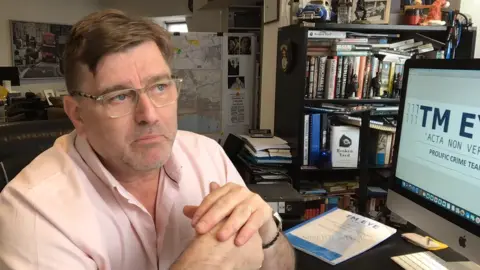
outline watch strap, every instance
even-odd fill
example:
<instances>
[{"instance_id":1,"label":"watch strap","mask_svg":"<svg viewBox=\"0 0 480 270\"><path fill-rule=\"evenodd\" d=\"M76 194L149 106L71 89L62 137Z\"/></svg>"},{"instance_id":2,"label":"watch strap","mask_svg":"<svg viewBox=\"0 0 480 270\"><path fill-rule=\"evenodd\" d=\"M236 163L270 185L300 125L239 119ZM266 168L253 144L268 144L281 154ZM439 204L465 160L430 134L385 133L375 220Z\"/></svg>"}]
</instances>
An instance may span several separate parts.
<instances>
[{"instance_id":1,"label":"watch strap","mask_svg":"<svg viewBox=\"0 0 480 270\"><path fill-rule=\"evenodd\" d=\"M278 239L280 236L280 235L282 228L282 223L281 218L277 212L273 211L272 216L273 219L277 227L277 232L275 237L269 242L263 245L262 246L263 249L266 249L270 247L275 244L275 243Z\"/></svg>"},{"instance_id":2,"label":"watch strap","mask_svg":"<svg viewBox=\"0 0 480 270\"><path fill-rule=\"evenodd\" d=\"M273 246L280 236L280 232L281 231L277 230L277 233L273 240L263 245L262 244L262 249L266 249L272 246Z\"/></svg>"}]
</instances>

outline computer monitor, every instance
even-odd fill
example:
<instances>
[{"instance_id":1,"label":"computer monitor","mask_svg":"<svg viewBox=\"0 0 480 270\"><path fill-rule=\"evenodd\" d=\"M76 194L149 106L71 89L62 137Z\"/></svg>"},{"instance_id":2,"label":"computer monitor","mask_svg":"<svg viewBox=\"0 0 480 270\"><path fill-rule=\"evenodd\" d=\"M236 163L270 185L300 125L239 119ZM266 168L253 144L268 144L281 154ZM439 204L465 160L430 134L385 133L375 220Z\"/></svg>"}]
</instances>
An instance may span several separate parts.
<instances>
[{"instance_id":1,"label":"computer monitor","mask_svg":"<svg viewBox=\"0 0 480 270\"><path fill-rule=\"evenodd\" d=\"M433 237L447 244L453 249L475 263L480 264L480 60L409 60L405 65L403 89L401 95L393 166L394 172L388 193L387 202L389 209Z\"/></svg>"}]
</instances>

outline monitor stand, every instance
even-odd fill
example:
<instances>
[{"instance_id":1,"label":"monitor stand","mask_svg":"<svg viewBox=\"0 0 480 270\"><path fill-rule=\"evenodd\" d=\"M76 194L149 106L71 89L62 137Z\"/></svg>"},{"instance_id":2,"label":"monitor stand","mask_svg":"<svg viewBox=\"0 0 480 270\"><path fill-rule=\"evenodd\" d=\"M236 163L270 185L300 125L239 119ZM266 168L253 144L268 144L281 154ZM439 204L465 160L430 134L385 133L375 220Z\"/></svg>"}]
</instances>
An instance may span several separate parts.
<instances>
[{"instance_id":1,"label":"monitor stand","mask_svg":"<svg viewBox=\"0 0 480 270\"><path fill-rule=\"evenodd\" d=\"M446 263L446 267L450 270L480 270L480 266L473 262L469 261L464 261L462 262L448 262Z\"/></svg>"}]
</instances>

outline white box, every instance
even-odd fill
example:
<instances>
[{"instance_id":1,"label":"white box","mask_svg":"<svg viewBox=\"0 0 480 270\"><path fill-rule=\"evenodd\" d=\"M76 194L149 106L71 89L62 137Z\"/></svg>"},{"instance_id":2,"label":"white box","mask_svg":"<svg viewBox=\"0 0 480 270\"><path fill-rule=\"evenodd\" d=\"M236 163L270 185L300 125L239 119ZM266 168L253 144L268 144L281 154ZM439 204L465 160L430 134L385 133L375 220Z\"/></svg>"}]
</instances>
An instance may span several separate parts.
<instances>
[{"instance_id":1,"label":"white box","mask_svg":"<svg viewBox=\"0 0 480 270\"><path fill-rule=\"evenodd\" d=\"M359 143L359 128L351 126L331 126L330 148L331 150L332 167L341 167L356 168L358 165Z\"/></svg>"}]
</instances>

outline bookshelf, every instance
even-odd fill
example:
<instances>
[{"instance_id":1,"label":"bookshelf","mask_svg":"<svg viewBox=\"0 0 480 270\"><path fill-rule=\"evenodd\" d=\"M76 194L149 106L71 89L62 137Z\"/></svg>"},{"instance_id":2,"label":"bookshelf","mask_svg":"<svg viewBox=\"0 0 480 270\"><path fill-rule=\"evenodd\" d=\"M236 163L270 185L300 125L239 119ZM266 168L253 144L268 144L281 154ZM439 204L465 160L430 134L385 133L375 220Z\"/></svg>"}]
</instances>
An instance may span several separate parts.
<instances>
[{"instance_id":1,"label":"bookshelf","mask_svg":"<svg viewBox=\"0 0 480 270\"><path fill-rule=\"evenodd\" d=\"M400 99L392 98L386 98L376 99L372 98L348 99L341 98L331 99L306 97L305 90L309 83L306 79L307 68L306 63L309 57L307 53L310 30L341 31L346 32L369 33L398 34L399 38L392 38L392 42L397 42L402 40L411 39L446 41L448 28L444 26L375 25L337 24L314 23L304 22L303 24L287 26L279 29L278 38L276 83L275 106L275 135L284 139L290 144L292 151L292 164L289 169L289 173L292 177L294 186L297 190L301 189L302 182L309 181L321 181L337 175L341 177L356 176L359 180L359 187L357 191L358 209L361 214L365 214L368 197L368 185L373 172L389 171L392 166L371 164L369 157L371 129L369 125L372 116L370 111L360 112L354 116L362 118L359 130L359 160L358 167L354 168L316 167L304 166L303 162L304 154L304 116L306 112L305 107L318 107L324 104L347 105L398 106ZM476 28L469 27L463 30L461 42L456 51L456 58L473 58L475 48ZM282 69L282 53L279 47L285 44L290 44L290 68L286 73ZM433 45L437 50L441 44L437 43Z\"/></svg>"}]
</instances>

